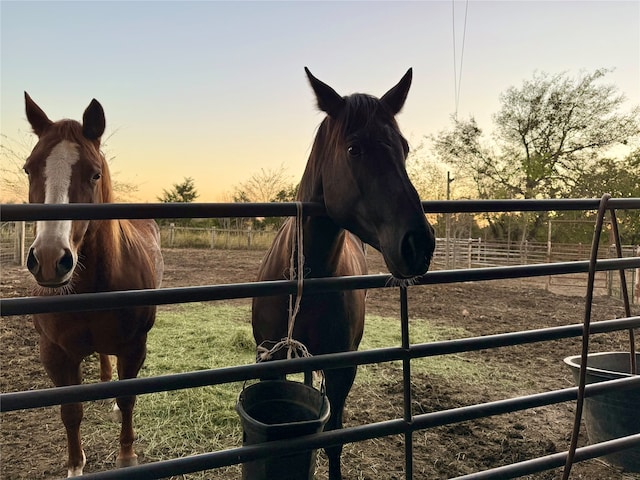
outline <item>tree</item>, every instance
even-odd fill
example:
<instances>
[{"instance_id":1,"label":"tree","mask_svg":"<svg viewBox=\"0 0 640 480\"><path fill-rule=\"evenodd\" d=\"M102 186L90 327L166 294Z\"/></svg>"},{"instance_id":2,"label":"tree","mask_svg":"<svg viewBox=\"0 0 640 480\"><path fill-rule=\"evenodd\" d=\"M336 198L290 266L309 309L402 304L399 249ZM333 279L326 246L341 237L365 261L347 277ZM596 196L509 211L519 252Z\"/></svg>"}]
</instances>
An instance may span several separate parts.
<instances>
[{"instance_id":1,"label":"tree","mask_svg":"<svg viewBox=\"0 0 640 480\"><path fill-rule=\"evenodd\" d=\"M611 70L600 69L573 79L565 73L551 76L540 72L519 88L512 87L500 96L501 108L493 118L495 126L493 143L488 146L482 137L482 132L473 117L466 121L453 120L453 130L441 132L434 140L436 151L444 161L454 166L473 180L480 198L556 198L569 196L579 177L593 169L599 156L615 145L628 143L640 134L640 108L636 106L627 112L621 111L626 98L612 85L599 83ZM546 217L544 213L531 216L533 221L523 233L523 237L533 237L543 224Z\"/></svg>"},{"instance_id":2,"label":"tree","mask_svg":"<svg viewBox=\"0 0 640 480\"><path fill-rule=\"evenodd\" d=\"M2 193L2 202L12 202L19 201L26 202L28 199L28 192L29 184L27 175L24 173L23 166L32 149L35 144L35 135L22 135L20 139L16 140L2 134L0 138L0 166Z\"/></svg>"},{"instance_id":3,"label":"tree","mask_svg":"<svg viewBox=\"0 0 640 480\"><path fill-rule=\"evenodd\" d=\"M286 169L282 164L276 169L260 169L260 171L254 174L246 181L235 186L233 192L233 198L234 202L286 202L294 201L297 195L298 186L290 182L289 177L286 173ZM270 229L278 229L285 219L281 217L272 217L270 218L263 218L253 219L252 223L255 228Z\"/></svg>"},{"instance_id":4,"label":"tree","mask_svg":"<svg viewBox=\"0 0 640 480\"><path fill-rule=\"evenodd\" d=\"M296 200L299 187L299 183L295 185L291 184L288 186L277 192L275 196L269 201L273 202L293 202Z\"/></svg>"},{"instance_id":5,"label":"tree","mask_svg":"<svg viewBox=\"0 0 640 480\"><path fill-rule=\"evenodd\" d=\"M617 198L640 197L640 148L621 160L606 158L600 160L589 170L584 172L576 179L575 184L571 191L571 196L578 198L599 198L606 192ZM619 224L620 235L623 243L640 245L640 210L620 210L615 213ZM578 241L586 242L590 241L593 230L593 224L582 224L582 230L578 225L574 228L582 238ZM557 217L564 219L573 219L576 212L564 212ZM596 212L587 212L582 218L595 219Z\"/></svg>"},{"instance_id":6,"label":"tree","mask_svg":"<svg viewBox=\"0 0 640 480\"><path fill-rule=\"evenodd\" d=\"M163 195L159 197L155 197L161 202L166 203L192 203L199 195L196 190L194 180L190 177L185 177L182 183L173 184L172 188L169 190L163 189ZM183 218L181 219L158 219L157 222L162 225L171 224L186 226L192 223L193 219L187 218Z\"/></svg>"},{"instance_id":7,"label":"tree","mask_svg":"<svg viewBox=\"0 0 640 480\"><path fill-rule=\"evenodd\" d=\"M159 197L155 197L161 202L166 203L192 203L199 195L196 190L194 180L190 177L185 177L183 182L178 184L173 184L172 189L170 190L163 189L163 195Z\"/></svg>"},{"instance_id":8,"label":"tree","mask_svg":"<svg viewBox=\"0 0 640 480\"><path fill-rule=\"evenodd\" d=\"M262 168L259 172L255 173L247 180L236 185L233 190L233 197L235 202L269 202L274 201L280 192L286 192L292 188L292 184L289 179L284 165L280 165L277 169L266 169Z\"/></svg>"},{"instance_id":9,"label":"tree","mask_svg":"<svg viewBox=\"0 0 640 480\"><path fill-rule=\"evenodd\" d=\"M406 165L407 172L411 181L422 200L441 200L446 199L446 170L444 165L436 160L428 156L424 141L415 148L411 150L408 155Z\"/></svg>"}]
</instances>

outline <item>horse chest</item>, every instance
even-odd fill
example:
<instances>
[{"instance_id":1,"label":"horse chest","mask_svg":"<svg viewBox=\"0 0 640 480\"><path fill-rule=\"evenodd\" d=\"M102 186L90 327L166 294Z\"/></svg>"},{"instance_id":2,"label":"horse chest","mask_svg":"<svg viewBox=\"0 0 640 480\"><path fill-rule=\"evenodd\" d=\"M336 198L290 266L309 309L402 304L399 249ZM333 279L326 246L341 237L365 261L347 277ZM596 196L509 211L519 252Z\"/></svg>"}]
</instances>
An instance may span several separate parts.
<instances>
[{"instance_id":1,"label":"horse chest","mask_svg":"<svg viewBox=\"0 0 640 480\"><path fill-rule=\"evenodd\" d=\"M141 318L125 317L108 312L81 312L77 314L46 314L34 315L34 324L39 334L48 342L56 345L73 356L83 357L95 352L107 354L118 355L127 345L147 332L153 323L145 321Z\"/></svg>"}]
</instances>

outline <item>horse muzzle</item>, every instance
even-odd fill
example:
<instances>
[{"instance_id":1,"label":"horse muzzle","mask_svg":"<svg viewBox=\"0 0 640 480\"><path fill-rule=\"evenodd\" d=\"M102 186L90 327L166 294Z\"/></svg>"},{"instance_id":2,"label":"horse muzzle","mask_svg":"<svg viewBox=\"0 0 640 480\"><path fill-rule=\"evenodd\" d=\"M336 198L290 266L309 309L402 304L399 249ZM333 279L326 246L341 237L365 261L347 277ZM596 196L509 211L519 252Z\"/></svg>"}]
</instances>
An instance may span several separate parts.
<instances>
[{"instance_id":1,"label":"horse muzzle","mask_svg":"<svg viewBox=\"0 0 640 480\"><path fill-rule=\"evenodd\" d=\"M417 277L424 274L428 271L435 248L435 238L432 227L428 226L428 228L407 232L401 239L398 249L388 249L382 248L382 252L386 263L392 275L399 279L408 279ZM391 253L395 251L395 255Z\"/></svg>"},{"instance_id":2,"label":"horse muzzle","mask_svg":"<svg viewBox=\"0 0 640 480\"><path fill-rule=\"evenodd\" d=\"M54 288L58 288L67 285L71 279L76 262L73 254L69 248L48 248L42 247L37 249L33 245L29 250L27 261L27 267L39 285L43 287Z\"/></svg>"}]
</instances>

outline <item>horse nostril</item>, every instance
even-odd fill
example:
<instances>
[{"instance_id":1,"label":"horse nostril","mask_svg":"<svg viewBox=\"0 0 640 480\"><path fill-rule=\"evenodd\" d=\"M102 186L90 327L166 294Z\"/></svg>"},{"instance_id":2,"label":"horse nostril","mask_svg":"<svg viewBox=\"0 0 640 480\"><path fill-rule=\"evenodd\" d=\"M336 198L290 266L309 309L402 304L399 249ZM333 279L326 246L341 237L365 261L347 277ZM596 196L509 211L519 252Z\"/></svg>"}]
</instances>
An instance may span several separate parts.
<instances>
[{"instance_id":1,"label":"horse nostril","mask_svg":"<svg viewBox=\"0 0 640 480\"><path fill-rule=\"evenodd\" d=\"M429 263L434 249L433 243L428 235L424 232L410 232L405 235L401 245L401 250L402 256L407 263L409 265L417 269L428 268Z\"/></svg>"},{"instance_id":2,"label":"horse nostril","mask_svg":"<svg viewBox=\"0 0 640 480\"><path fill-rule=\"evenodd\" d=\"M73 255L69 249L65 249L63 256L59 260L56 267L56 273L61 277L65 276L69 272L71 271L74 265Z\"/></svg>"},{"instance_id":3,"label":"horse nostril","mask_svg":"<svg viewBox=\"0 0 640 480\"><path fill-rule=\"evenodd\" d=\"M29 250L26 265L29 271L34 275L38 272L39 268L39 263L35 255L33 246Z\"/></svg>"}]
</instances>

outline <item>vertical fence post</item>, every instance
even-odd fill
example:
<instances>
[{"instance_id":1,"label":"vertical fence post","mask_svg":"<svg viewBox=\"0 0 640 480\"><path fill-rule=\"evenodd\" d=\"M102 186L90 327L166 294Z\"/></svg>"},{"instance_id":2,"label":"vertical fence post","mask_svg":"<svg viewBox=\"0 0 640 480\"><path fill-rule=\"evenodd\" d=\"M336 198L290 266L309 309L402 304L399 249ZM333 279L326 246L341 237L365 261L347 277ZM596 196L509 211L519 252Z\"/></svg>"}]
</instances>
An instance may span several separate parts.
<instances>
[{"instance_id":1,"label":"vertical fence post","mask_svg":"<svg viewBox=\"0 0 640 480\"><path fill-rule=\"evenodd\" d=\"M552 222L550 219L548 222L547 249L547 263L551 263L552 257L552 244L551 240L552 238ZM548 292L550 290L551 276L546 276L546 283L545 287Z\"/></svg>"},{"instance_id":2,"label":"vertical fence post","mask_svg":"<svg viewBox=\"0 0 640 480\"><path fill-rule=\"evenodd\" d=\"M169 243L170 247L173 247L174 245L175 229L175 225L174 223L170 223L169 236Z\"/></svg>"},{"instance_id":3,"label":"vertical fence post","mask_svg":"<svg viewBox=\"0 0 640 480\"><path fill-rule=\"evenodd\" d=\"M606 273L607 295L608 296L613 296L613 284L614 278L613 271L607 271ZM613 253L612 252L612 245L609 245L608 252L608 258L610 258L614 257Z\"/></svg>"},{"instance_id":4,"label":"vertical fence post","mask_svg":"<svg viewBox=\"0 0 640 480\"><path fill-rule=\"evenodd\" d=\"M411 375L409 351L410 347L407 287L400 287L401 326L402 348L406 353L402 361L403 378L404 422L411 423L413 418L412 411ZM413 433L409 431L404 434L405 440L405 480L413 480Z\"/></svg>"},{"instance_id":5,"label":"vertical fence post","mask_svg":"<svg viewBox=\"0 0 640 480\"><path fill-rule=\"evenodd\" d=\"M25 253L26 231L26 221L19 221L14 223L15 238L14 261L15 263L21 266L25 266Z\"/></svg>"},{"instance_id":6,"label":"vertical fence post","mask_svg":"<svg viewBox=\"0 0 640 480\"><path fill-rule=\"evenodd\" d=\"M26 239L26 222L21 220L20 225L20 266L26 266L26 251L25 247Z\"/></svg>"},{"instance_id":7,"label":"vertical fence post","mask_svg":"<svg viewBox=\"0 0 640 480\"><path fill-rule=\"evenodd\" d=\"M252 230L251 225L248 226L247 235L247 243L248 249L251 249L252 243Z\"/></svg>"},{"instance_id":8,"label":"vertical fence post","mask_svg":"<svg viewBox=\"0 0 640 480\"><path fill-rule=\"evenodd\" d=\"M211 228L210 237L210 248L213 249L215 248L215 227L213 227Z\"/></svg>"}]
</instances>

